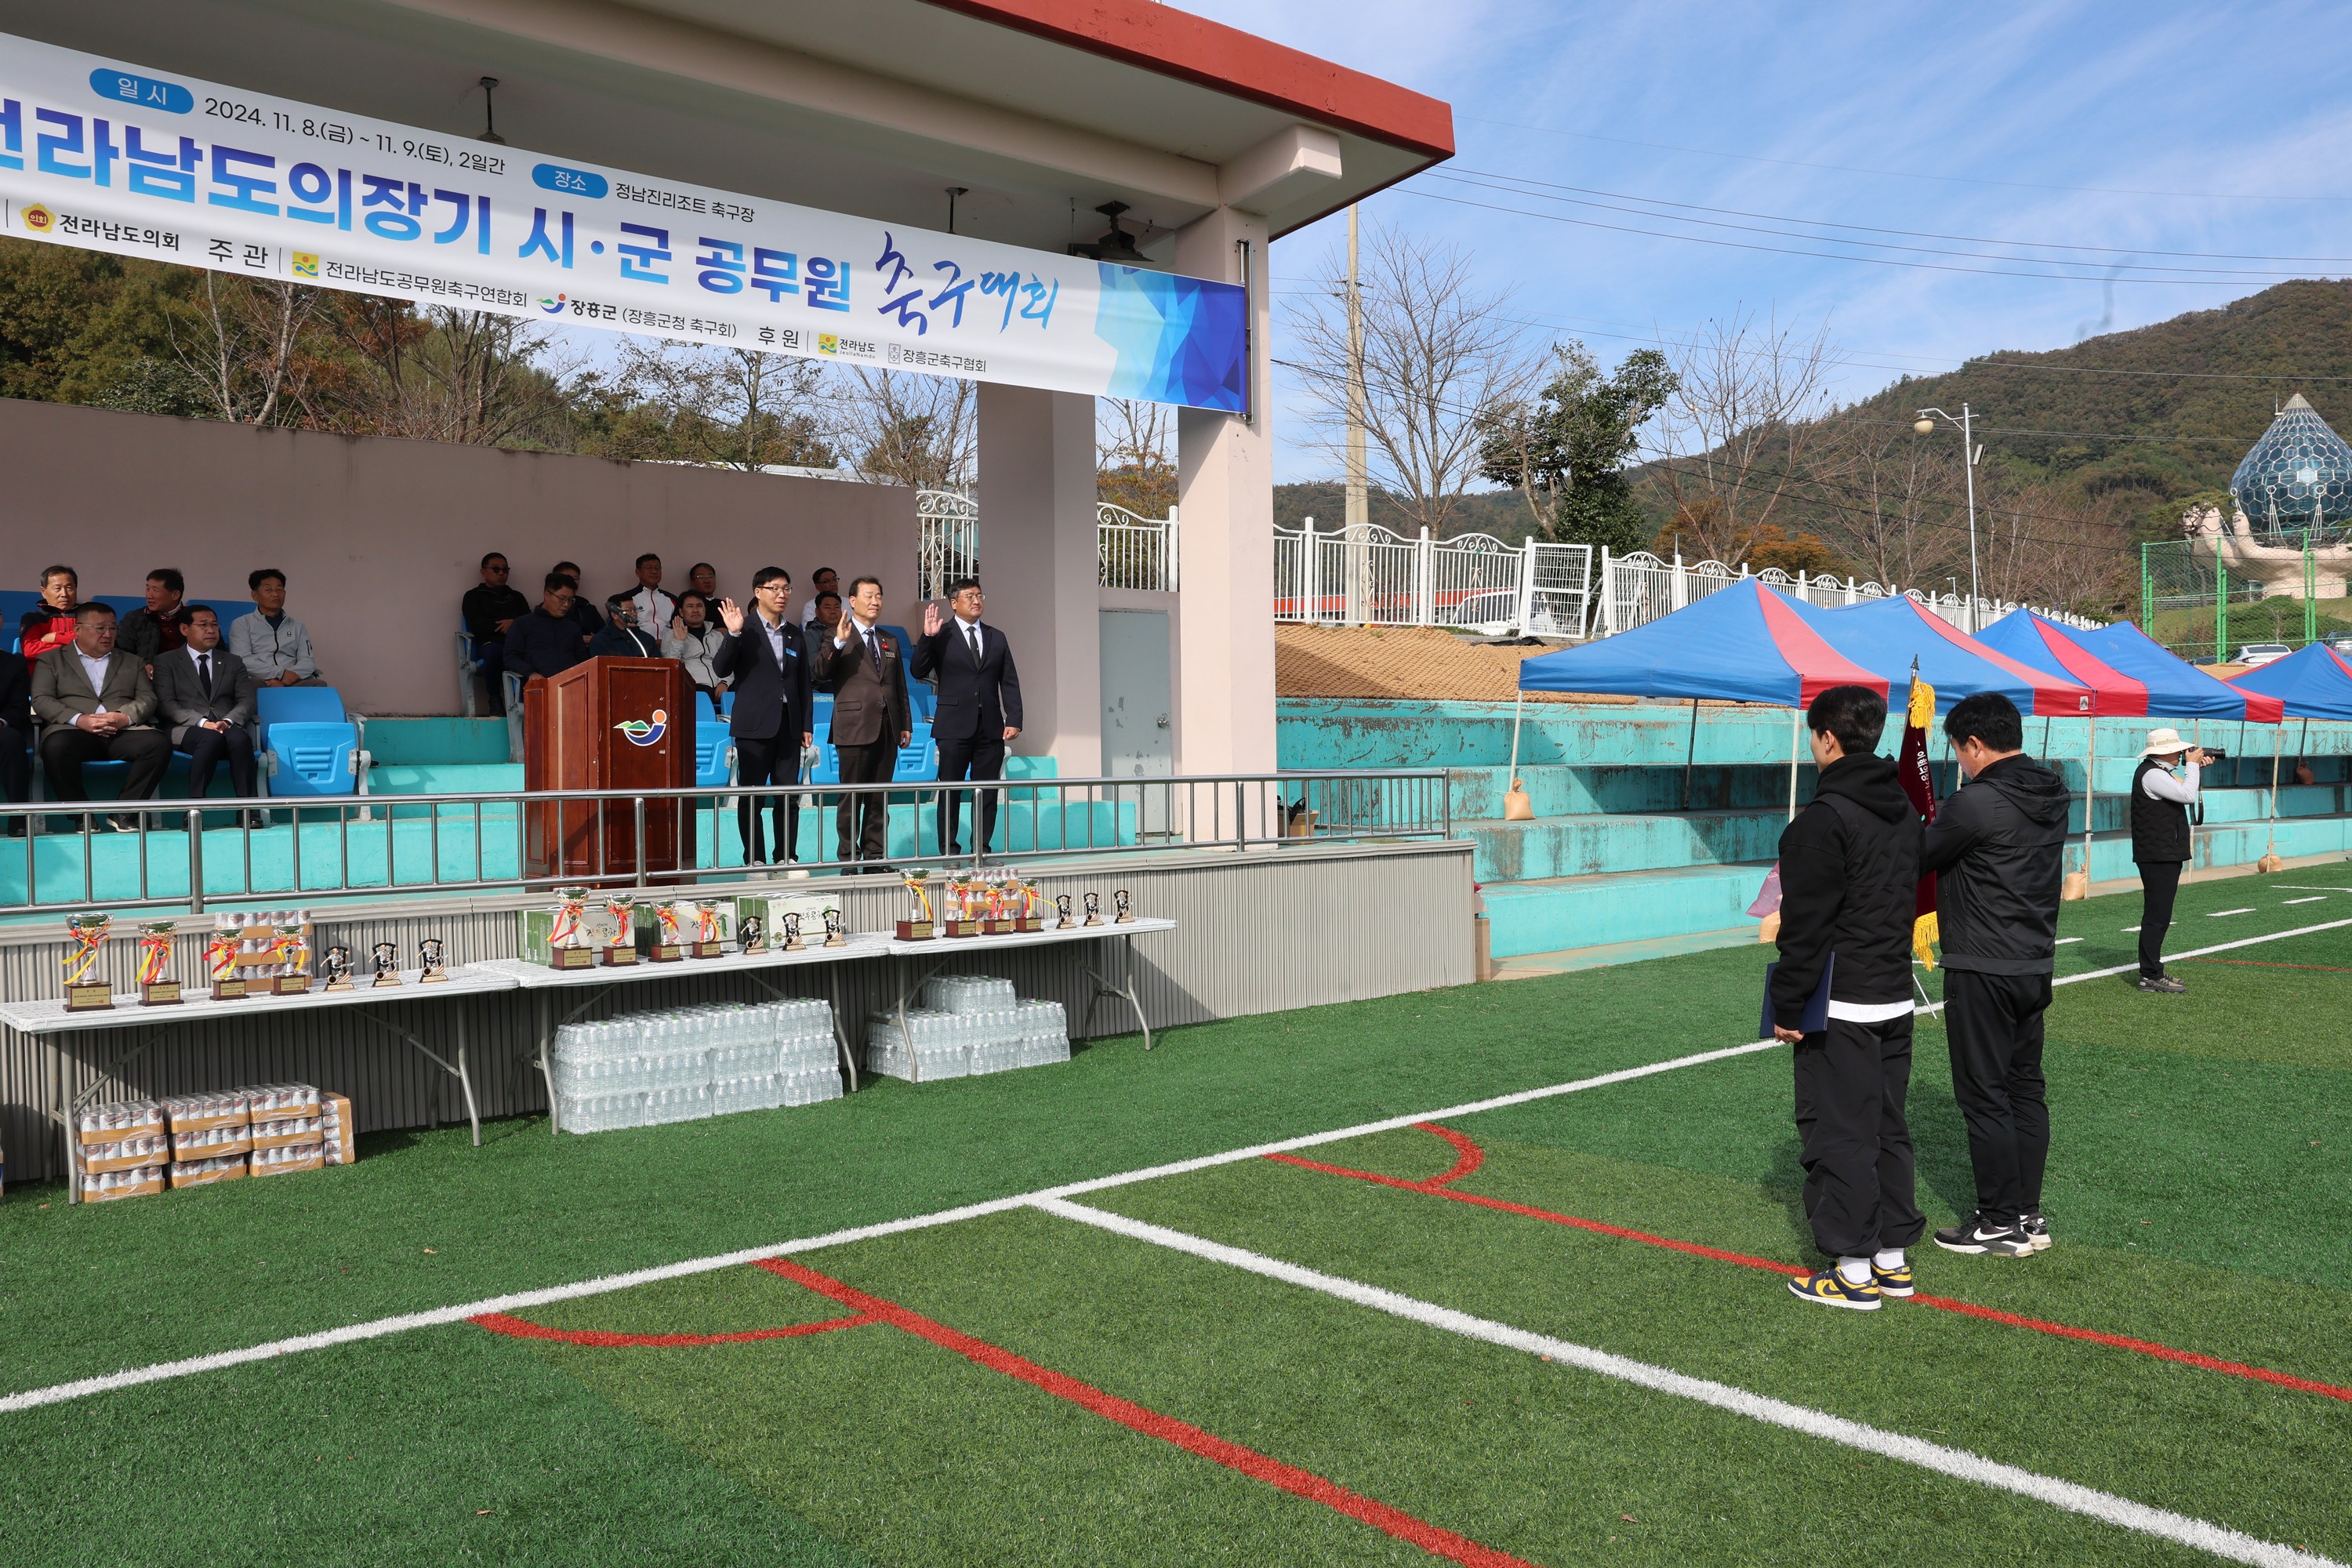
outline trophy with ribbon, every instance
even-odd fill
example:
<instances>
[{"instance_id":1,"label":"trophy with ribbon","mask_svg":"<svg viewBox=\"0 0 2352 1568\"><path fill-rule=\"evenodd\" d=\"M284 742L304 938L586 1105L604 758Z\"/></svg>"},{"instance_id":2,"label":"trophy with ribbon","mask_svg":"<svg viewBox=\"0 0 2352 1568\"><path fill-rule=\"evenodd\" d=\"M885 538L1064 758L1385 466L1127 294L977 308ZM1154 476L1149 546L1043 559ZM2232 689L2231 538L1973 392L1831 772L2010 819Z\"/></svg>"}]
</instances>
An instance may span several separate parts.
<instances>
[{"instance_id":1,"label":"trophy with ribbon","mask_svg":"<svg viewBox=\"0 0 2352 1568\"><path fill-rule=\"evenodd\" d=\"M420 939L418 945L421 969L419 984L446 983L449 978L446 967L445 939L435 937Z\"/></svg>"},{"instance_id":2,"label":"trophy with ribbon","mask_svg":"<svg viewBox=\"0 0 2352 1568\"><path fill-rule=\"evenodd\" d=\"M1130 894L1127 889L1114 889L1113 899L1116 910L1113 924L1133 923L1135 917L1131 908Z\"/></svg>"},{"instance_id":3,"label":"trophy with ribbon","mask_svg":"<svg viewBox=\"0 0 2352 1568\"><path fill-rule=\"evenodd\" d=\"M653 911L657 928L656 939L647 955L655 963L677 962L683 956L680 906L674 903L665 903L655 906Z\"/></svg>"},{"instance_id":4,"label":"trophy with ribbon","mask_svg":"<svg viewBox=\"0 0 2352 1568\"><path fill-rule=\"evenodd\" d=\"M604 909L613 924L609 943L602 949L604 966L631 966L638 961L635 940L635 896L625 891L608 891L604 896Z\"/></svg>"},{"instance_id":5,"label":"trophy with ribbon","mask_svg":"<svg viewBox=\"0 0 2352 1568\"><path fill-rule=\"evenodd\" d=\"M739 916L736 938L740 951L746 956L763 953L767 951L765 922L757 915Z\"/></svg>"},{"instance_id":6,"label":"trophy with ribbon","mask_svg":"<svg viewBox=\"0 0 2352 1568\"><path fill-rule=\"evenodd\" d=\"M1057 930L1072 929L1076 924L1070 895L1064 894L1055 896L1055 903Z\"/></svg>"},{"instance_id":7,"label":"trophy with ribbon","mask_svg":"<svg viewBox=\"0 0 2352 1568\"><path fill-rule=\"evenodd\" d=\"M720 905L715 901L699 901L688 905L694 925L690 956L697 959L712 959L725 956L724 928Z\"/></svg>"},{"instance_id":8,"label":"trophy with ribbon","mask_svg":"<svg viewBox=\"0 0 2352 1568\"><path fill-rule=\"evenodd\" d=\"M279 994L306 994L310 989L311 975L310 970L310 951L306 937L306 926L298 913L291 921L273 926L269 952L281 970L276 978L275 988Z\"/></svg>"},{"instance_id":9,"label":"trophy with ribbon","mask_svg":"<svg viewBox=\"0 0 2352 1568\"><path fill-rule=\"evenodd\" d=\"M1101 900L1098 892L1089 890L1082 894L1086 915L1082 923L1085 928L1100 927L1103 923L1101 917Z\"/></svg>"},{"instance_id":10,"label":"trophy with ribbon","mask_svg":"<svg viewBox=\"0 0 2352 1568\"><path fill-rule=\"evenodd\" d=\"M65 924L76 947L63 958L67 1008L72 1012L110 1008L113 1005L110 986L98 973L99 957L112 925L112 916L100 912L89 912L69 916Z\"/></svg>"},{"instance_id":11,"label":"trophy with ribbon","mask_svg":"<svg viewBox=\"0 0 2352 1568\"><path fill-rule=\"evenodd\" d=\"M337 944L328 947L320 963L320 972L326 978L325 991L331 992L351 991L353 987L352 977L352 954L349 946Z\"/></svg>"},{"instance_id":12,"label":"trophy with ribbon","mask_svg":"<svg viewBox=\"0 0 2352 1568\"><path fill-rule=\"evenodd\" d=\"M794 952L805 951L802 931L802 917L798 912L787 910L781 917L784 938L781 951L786 952Z\"/></svg>"},{"instance_id":13,"label":"trophy with ribbon","mask_svg":"<svg viewBox=\"0 0 2352 1568\"><path fill-rule=\"evenodd\" d=\"M165 921L143 924L141 929L138 972L142 1005L152 1005L177 1004L182 1000L179 984L169 978L174 928L173 921Z\"/></svg>"},{"instance_id":14,"label":"trophy with ribbon","mask_svg":"<svg viewBox=\"0 0 2352 1568\"><path fill-rule=\"evenodd\" d=\"M243 942L241 923L234 921L215 925L206 943L205 961L210 983L210 994L214 1001L242 999L247 994L247 982L236 973Z\"/></svg>"},{"instance_id":15,"label":"trophy with ribbon","mask_svg":"<svg viewBox=\"0 0 2352 1568\"><path fill-rule=\"evenodd\" d=\"M596 959L583 921L590 890L583 887L565 887L553 889L556 904L548 936L549 963L557 971L593 967Z\"/></svg>"},{"instance_id":16,"label":"trophy with ribbon","mask_svg":"<svg viewBox=\"0 0 2352 1568\"><path fill-rule=\"evenodd\" d=\"M386 941L374 943L371 952L374 972L372 988L390 988L401 985L397 965L397 948L395 943Z\"/></svg>"},{"instance_id":17,"label":"trophy with ribbon","mask_svg":"<svg viewBox=\"0 0 2352 1568\"><path fill-rule=\"evenodd\" d=\"M950 879L948 904L948 919L944 934L951 939L977 936L983 931L987 889L978 878L960 876Z\"/></svg>"},{"instance_id":18,"label":"trophy with ribbon","mask_svg":"<svg viewBox=\"0 0 2352 1568\"><path fill-rule=\"evenodd\" d=\"M1045 899L1034 879L1024 879L1019 881L1019 904L1015 929L1022 932L1038 932L1044 930L1043 913Z\"/></svg>"},{"instance_id":19,"label":"trophy with ribbon","mask_svg":"<svg viewBox=\"0 0 2352 1568\"><path fill-rule=\"evenodd\" d=\"M908 900L906 915L896 922L896 934L900 941L930 941L938 933L929 873L922 868L913 868L902 873L901 878ZM828 945L836 945L831 941L832 925L828 919Z\"/></svg>"},{"instance_id":20,"label":"trophy with ribbon","mask_svg":"<svg viewBox=\"0 0 2352 1568\"><path fill-rule=\"evenodd\" d=\"M826 934L823 945L827 948L840 948L847 945L845 928L841 911L836 908L826 908L821 912Z\"/></svg>"}]
</instances>

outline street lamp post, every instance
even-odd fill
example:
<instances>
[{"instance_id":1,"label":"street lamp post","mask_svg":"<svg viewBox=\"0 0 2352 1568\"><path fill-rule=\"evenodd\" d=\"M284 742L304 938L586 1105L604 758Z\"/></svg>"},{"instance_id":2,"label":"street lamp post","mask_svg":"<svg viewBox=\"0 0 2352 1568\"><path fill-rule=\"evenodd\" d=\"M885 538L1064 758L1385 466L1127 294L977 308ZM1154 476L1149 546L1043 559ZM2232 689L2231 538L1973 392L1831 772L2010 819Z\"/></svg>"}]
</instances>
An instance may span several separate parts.
<instances>
[{"instance_id":1,"label":"street lamp post","mask_svg":"<svg viewBox=\"0 0 2352 1568\"><path fill-rule=\"evenodd\" d=\"M1982 455L1982 448L1972 442L1972 411L1965 401L1961 415L1957 418L1938 407L1918 409L1913 429L1921 436L1933 433L1937 417L1962 430L1966 477L1971 573L1970 632L1977 630L1978 605L1981 595L1978 560L1976 514L1974 498L1973 471Z\"/></svg>"}]
</instances>

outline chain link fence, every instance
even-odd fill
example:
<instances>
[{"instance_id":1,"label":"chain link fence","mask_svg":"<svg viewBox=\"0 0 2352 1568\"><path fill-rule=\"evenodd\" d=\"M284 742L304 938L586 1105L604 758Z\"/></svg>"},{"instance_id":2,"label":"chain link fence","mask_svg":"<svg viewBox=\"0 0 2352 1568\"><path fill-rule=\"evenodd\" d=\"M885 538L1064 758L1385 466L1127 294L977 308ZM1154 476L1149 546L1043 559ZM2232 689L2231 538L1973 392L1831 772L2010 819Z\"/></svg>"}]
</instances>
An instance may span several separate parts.
<instances>
[{"instance_id":1,"label":"chain link fence","mask_svg":"<svg viewBox=\"0 0 2352 1568\"><path fill-rule=\"evenodd\" d=\"M2257 561L2226 542L2219 551L2211 539L2148 542L2142 545L2142 588L2139 624L2146 635L2180 658L2200 664L2232 662L2252 645L2275 644L2293 649L2324 638L2352 637L2352 602L2346 598L2344 545L2315 535L2284 544L2264 540Z\"/></svg>"}]
</instances>

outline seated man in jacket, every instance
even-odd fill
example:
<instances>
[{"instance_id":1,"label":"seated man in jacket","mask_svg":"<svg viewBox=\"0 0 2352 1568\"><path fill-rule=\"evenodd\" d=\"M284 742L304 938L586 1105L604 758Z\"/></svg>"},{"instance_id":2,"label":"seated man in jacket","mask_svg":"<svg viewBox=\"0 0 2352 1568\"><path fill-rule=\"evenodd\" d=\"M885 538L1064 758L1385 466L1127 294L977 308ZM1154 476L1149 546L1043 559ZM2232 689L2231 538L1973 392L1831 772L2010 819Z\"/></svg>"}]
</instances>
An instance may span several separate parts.
<instances>
[{"instance_id":1,"label":"seated man in jacket","mask_svg":"<svg viewBox=\"0 0 2352 1568\"><path fill-rule=\"evenodd\" d=\"M118 621L117 647L142 658L152 679L158 656L181 647L178 616L184 607L184 578L179 570L163 566L150 572L145 578L145 605Z\"/></svg>"},{"instance_id":2,"label":"seated man in jacket","mask_svg":"<svg viewBox=\"0 0 2352 1568\"><path fill-rule=\"evenodd\" d=\"M43 654L69 645L76 636L75 610L79 602L77 574L70 566L56 564L44 568L39 580L40 603L20 617L17 634L29 677L30 668Z\"/></svg>"},{"instance_id":3,"label":"seated man in jacket","mask_svg":"<svg viewBox=\"0 0 2352 1568\"><path fill-rule=\"evenodd\" d=\"M637 627L637 604L628 595L614 595L605 604L606 625L589 641L588 657L653 658L661 657L658 639Z\"/></svg>"},{"instance_id":4,"label":"seated man in jacket","mask_svg":"<svg viewBox=\"0 0 2352 1568\"><path fill-rule=\"evenodd\" d=\"M226 637L231 654L243 659L257 686L322 685L306 625L286 612L287 584L284 573L273 567L250 572L248 581L256 609L234 620Z\"/></svg>"},{"instance_id":5,"label":"seated man in jacket","mask_svg":"<svg viewBox=\"0 0 2352 1568\"><path fill-rule=\"evenodd\" d=\"M116 649L116 613L103 603L90 603L77 609L75 642L43 655L32 670L32 704L43 730L39 746L52 796L59 801L87 801L81 769L89 761L121 761L131 764L120 798L128 801L152 797L169 762L171 744L153 725L158 710L152 687L138 657ZM138 824L130 813L110 815L108 825L119 831L133 830Z\"/></svg>"},{"instance_id":6,"label":"seated man in jacket","mask_svg":"<svg viewBox=\"0 0 2352 1568\"><path fill-rule=\"evenodd\" d=\"M1915 1015L1910 941L1923 828L1890 760L1874 754L1887 719L1885 700L1867 688L1845 685L1824 691L1807 709L1818 778L1814 801L1790 822L1780 838L1781 921L1769 996L1776 1037L1794 1047L1795 1107L1805 1178L1802 1196L1817 1244L1835 1267L1789 1281L1802 1300L1856 1310L1875 1310L1884 1297L1914 1294L1906 1251L1926 1227L1915 1198L1914 1150L1906 1115ZM1826 1026L1808 1034L1801 1025L1828 971Z\"/></svg>"},{"instance_id":7,"label":"seated man in jacket","mask_svg":"<svg viewBox=\"0 0 2352 1568\"><path fill-rule=\"evenodd\" d=\"M2016 707L1999 693L1979 693L1953 706L1945 725L1966 784L1943 803L1925 838L1921 866L1937 875L1937 913L1945 973L1946 1024L1955 1095L1967 1123L1978 1208L1968 1223L1937 1230L1937 1245L1959 1253L2018 1257L2051 1245L2041 1196L2050 1137L2043 1071L2043 1015L2050 1002L2071 793L2062 778L2021 752L2022 721Z\"/></svg>"},{"instance_id":8,"label":"seated man in jacket","mask_svg":"<svg viewBox=\"0 0 2352 1568\"><path fill-rule=\"evenodd\" d=\"M182 606L175 624L184 645L156 657L154 677L157 700L173 747L190 755L190 797L205 797L217 766L226 760L235 797L248 800L259 795L253 724L257 705L256 688L242 661L223 650L216 613L208 605Z\"/></svg>"},{"instance_id":9,"label":"seated man in jacket","mask_svg":"<svg viewBox=\"0 0 2352 1568\"><path fill-rule=\"evenodd\" d=\"M587 637L572 613L577 592L576 580L561 573L550 573L544 580L542 598L538 607L513 621L508 631L504 657L505 671L524 676L554 676L587 658Z\"/></svg>"}]
</instances>

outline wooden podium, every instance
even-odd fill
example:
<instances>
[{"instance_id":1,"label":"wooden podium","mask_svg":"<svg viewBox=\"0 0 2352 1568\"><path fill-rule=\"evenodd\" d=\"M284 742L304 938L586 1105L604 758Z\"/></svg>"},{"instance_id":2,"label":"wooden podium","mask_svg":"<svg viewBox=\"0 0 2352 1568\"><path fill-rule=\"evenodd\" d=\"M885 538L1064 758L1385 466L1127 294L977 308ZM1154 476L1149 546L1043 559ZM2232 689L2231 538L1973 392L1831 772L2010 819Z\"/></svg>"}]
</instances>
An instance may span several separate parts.
<instances>
[{"instance_id":1,"label":"wooden podium","mask_svg":"<svg viewBox=\"0 0 2352 1568\"><path fill-rule=\"evenodd\" d=\"M532 677L524 689L525 786L530 791L685 788L696 782L695 703L681 664L668 659L596 658L551 677ZM531 802L526 805L524 842L527 876L589 879L634 877L638 868L637 802L621 799L607 801ZM646 872L676 873L695 864L692 802L679 797L644 801L644 868Z\"/></svg>"}]
</instances>

